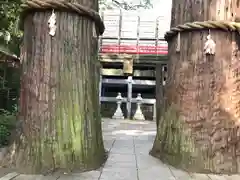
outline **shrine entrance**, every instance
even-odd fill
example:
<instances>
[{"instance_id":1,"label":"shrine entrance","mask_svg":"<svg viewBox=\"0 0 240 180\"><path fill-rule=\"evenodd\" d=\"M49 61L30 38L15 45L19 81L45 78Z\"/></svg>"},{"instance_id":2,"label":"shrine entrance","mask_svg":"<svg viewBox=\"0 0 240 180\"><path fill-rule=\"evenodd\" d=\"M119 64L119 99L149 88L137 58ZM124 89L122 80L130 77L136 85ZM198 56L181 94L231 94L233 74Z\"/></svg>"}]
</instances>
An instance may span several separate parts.
<instances>
[{"instance_id":1,"label":"shrine entrance","mask_svg":"<svg viewBox=\"0 0 240 180\"><path fill-rule=\"evenodd\" d=\"M109 10L101 13L106 29L103 36L99 37L99 60L101 64L101 78L99 86L99 96L101 107L102 117L125 119L155 120L156 116L158 102L156 102L156 91L159 91L159 87L156 88L156 82L163 82L165 77L161 75L163 66L166 66L168 49L167 43L163 38L165 32L164 27L166 24L162 17L157 17L150 19L135 13ZM161 85L161 90L164 90Z\"/></svg>"},{"instance_id":2,"label":"shrine entrance","mask_svg":"<svg viewBox=\"0 0 240 180\"><path fill-rule=\"evenodd\" d=\"M146 70L139 74L137 74L138 70L136 66L132 72L136 72L131 75L126 76L122 75L123 76L117 75L106 75L103 68L102 73L100 87L100 95L102 116L109 118L124 119L155 120L156 116L156 90L159 90L156 87L156 72L155 65L153 69L153 67L147 70ZM162 79L163 85L167 77L162 75ZM166 69L164 65L161 72L165 73Z\"/></svg>"},{"instance_id":3,"label":"shrine entrance","mask_svg":"<svg viewBox=\"0 0 240 180\"><path fill-rule=\"evenodd\" d=\"M129 119L134 119L134 116L137 109L137 105L140 105L144 118L142 116L141 119L155 119L155 106L156 102L155 97L155 80L145 80L130 76L119 79L102 75L101 92L101 97L102 115L106 117L112 118L117 109L118 103L121 109L123 118L118 115L120 119L124 118Z\"/></svg>"}]
</instances>

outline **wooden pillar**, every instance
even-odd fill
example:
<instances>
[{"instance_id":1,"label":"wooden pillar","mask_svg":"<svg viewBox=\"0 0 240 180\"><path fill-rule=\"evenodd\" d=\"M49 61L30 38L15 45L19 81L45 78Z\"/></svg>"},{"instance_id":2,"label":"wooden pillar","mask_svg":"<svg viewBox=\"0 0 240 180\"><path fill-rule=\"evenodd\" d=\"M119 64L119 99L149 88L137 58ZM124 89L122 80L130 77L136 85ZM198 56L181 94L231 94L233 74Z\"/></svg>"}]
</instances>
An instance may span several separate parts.
<instances>
[{"instance_id":1,"label":"wooden pillar","mask_svg":"<svg viewBox=\"0 0 240 180\"><path fill-rule=\"evenodd\" d=\"M156 101L153 105L153 121L156 121Z\"/></svg>"},{"instance_id":2,"label":"wooden pillar","mask_svg":"<svg viewBox=\"0 0 240 180\"><path fill-rule=\"evenodd\" d=\"M102 88L103 88L102 83L102 75L103 67L104 66L100 65L100 73L99 88L99 102L101 106L101 102ZM102 36L100 36L98 42L98 54L102 51L101 50L103 42ZM104 14L105 13L101 12L101 16L103 21L104 21ZM98 61L100 62L99 54L98 57Z\"/></svg>"},{"instance_id":3,"label":"wooden pillar","mask_svg":"<svg viewBox=\"0 0 240 180\"><path fill-rule=\"evenodd\" d=\"M127 119L130 119L131 117L131 111L132 107L131 109L132 97L132 76L128 76L128 88L127 93L128 91L127 96Z\"/></svg>"},{"instance_id":4,"label":"wooden pillar","mask_svg":"<svg viewBox=\"0 0 240 180\"><path fill-rule=\"evenodd\" d=\"M127 78L127 105L126 103L127 109L127 119L130 119L131 117L131 109L132 93L132 82L133 66L133 57L128 55L126 55L123 63L123 70L124 74Z\"/></svg>"},{"instance_id":5,"label":"wooden pillar","mask_svg":"<svg viewBox=\"0 0 240 180\"><path fill-rule=\"evenodd\" d=\"M158 63L157 65L156 63L156 105L154 106L156 113L156 120L157 128L161 117L161 113L163 106L162 108L163 96L163 83L162 78L163 80L162 66L163 68L162 64Z\"/></svg>"},{"instance_id":6,"label":"wooden pillar","mask_svg":"<svg viewBox=\"0 0 240 180\"><path fill-rule=\"evenodd\" d=\"M102 83L102 75L100 75L99 88L99 101L100 105L101 103L102 89L103 88Z\"/></svg>"},{"instance_id":7,"label":"wooden pillar","mask_svg":"<svg viewBox=\"0 0 240 180\"><path fill-rule=\"evenodd\" d=\"M240 173L240 140L239 136L240 132L239 126L240 112L240 100L239 89L240 85L239 66L240 53L239 48L239 33L237 32L212 29L210 32L213 40L216 42L216 53L213 55L206 55L203 48L210 30L198 30L190 32L181 32L180 41L178 41L177 35L168 41L169 64L168 69L168 81L166 87L167 109L159 123L157 136L151 153L165 161L177 167L181 167L189 171L200 172L227 173ZM172 7L172 18L171 25L172 27L189 22L213 20L216 21L237 21L240 16L239 6L239 2L235 0L224 1L220 0L173 0ZM178 44L179 46L179 51L175 51Z\"/></svg>"},{"instance_id":8,"label":"wooden pillar","mask_svg":"<svg viewBox=\"0 0 240 180\"><path fill-rule=\"evenodd\" d=\"M120 51L121 40L122 26L122 11L120 8L119 22L118 36L118 48L119 46L118 51Z\"/></svg>"}]
</instances>

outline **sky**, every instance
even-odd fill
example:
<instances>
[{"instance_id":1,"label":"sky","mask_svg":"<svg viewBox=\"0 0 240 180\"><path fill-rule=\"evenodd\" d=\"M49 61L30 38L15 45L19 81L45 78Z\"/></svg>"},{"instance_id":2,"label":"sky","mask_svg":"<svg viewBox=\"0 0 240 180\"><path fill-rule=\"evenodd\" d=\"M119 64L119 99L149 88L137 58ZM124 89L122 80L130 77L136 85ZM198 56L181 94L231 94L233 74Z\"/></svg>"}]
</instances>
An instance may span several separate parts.
<instances>
[{"instance_id":1,"label":"sky","mask_svg":"<svg viewBox=\"0 0 240 180\"><path fill-rule=\"evenodd\" d=\"M149 19L156 18L160 16L162 16L164 19L164 21L162 21L162 24L164 24L164 29L167 31L170 27L171 16L172 0L151 0L151 1L153 5L153 9L144 9L140 10L140 16L143 16L145 20L145 18ZM132 2L138 4L139 2L139 0L127 0L128 2Z\"/></svg>"},{"instance_id":2,"label":"sky","mask_svg":"<svg viewBox=\"0 0 240 180\"><path fill-rule=\"evenodd\" d=\"M160 16L164 16L169 17L171 16L171 12L172 0L151 0L151 1L153 5L153 9L141 10L140 10L142 15L143 12L144 16L148 16L150 15L151 17L156 16L154 17ZM136 4L140 4L140 1L142 0L123 0L129 3ZM109 4L110 3L111 5L112 0L107 0ZM121 0L119 0L117 1L121 2ZM148 13L151 12L150 14Z\"/></svg>"},{"instance_id":3,"label":"sky","mask_svg":"<svg viewBox=\"0 0 240 180\"><path fill-rule=\"evenodd\" d=\"M139 18L144 21L148 20L152 20L154 21L157 19L159 19L159 36L164 36L165 32L169 30L170 28L171 16L172 0L151 0L153 5L153 8L149 9L140 9L136 11L139 13L135 14L136 12L135 10L133 14L132 15L133 17L137 15L141 17ZM137 26L133 23L131 23L126 26L127 29L132 29L137 28ZM139 4L139 1L141 0L124 0L126 1L133 4ZM126 15L128 16L133 12L129 11L126 11L127 13ZM146 32L147 31L151 31L147 26ZM152 30L155 31L155 27L156 26L152 27ZM112 1L113 0L109 0L111 4ZM119 9L116 9L116 11L119 11ZM135 30L133 30L133 33L135 33ZM120 2L121 2L121 0L117 0ZM122 11L123 12L124 12L123 8ZM130 14L128 15L127 15L129 12ZM112 30L108 30L111 31L112 33Z\"/></svg>"},{"instance_id":4,"label":"sky","mask_svg":"<svg viewBox=\"0 0 240 180\"><path fill-rule=\"evenodd\" d=\"M171 12L172 0L151 0L151 1L153 5L153 9L146 10L142 10L141 13L144 13L145 17L147 14L148 16L151 15L151 17L153 16L157 17L158 16L166 16L170 17L171 16ZM139 4L139 0L125 0L129 2L133 2L133 4ZM150 12L152 13L149 14L149 12Z\"/></svg>"},{"instance_id":5,"label":"sky","mask_svg":"<svg viewBox=\"0 0 240 180\"><path fill-rule=\"evenodd\" d=\"M141 9L139 14L145 18L149 19L156 18L160 16L163 16L164 18L164 23L166 26L170 26L171 16L172 0L151 0L152 4L153 4L153 8L151 9ZM126 0L124 1L131 2L134 4L139 4L139 1L141 0Z\"/></svg>"}]
</instances>

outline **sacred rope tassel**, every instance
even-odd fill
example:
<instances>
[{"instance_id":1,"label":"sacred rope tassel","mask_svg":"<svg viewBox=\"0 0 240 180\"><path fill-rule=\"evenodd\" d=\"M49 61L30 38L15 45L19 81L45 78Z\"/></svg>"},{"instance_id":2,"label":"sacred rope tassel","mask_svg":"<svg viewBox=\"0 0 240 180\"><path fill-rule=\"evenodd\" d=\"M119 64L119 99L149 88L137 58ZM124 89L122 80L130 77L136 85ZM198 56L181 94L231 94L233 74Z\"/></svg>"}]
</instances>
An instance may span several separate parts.
<instances>
[{"instance_id":1,"label":"sacred rope tassel","mask_svg":"<svg viewBox=\"0 0 240 180\"><path fill-rule=\"evenodd\" d=\"M178 32L177 42L176 51L176 52L180 52L180 43L181 39L180 32Z\"/></svg>"},{"instance_id":2,"label":"sacred rope tassel","mask_svg":"<svg viewBox=\"0 0 240 180\"><path fill-rule=\"evenodd\" d=\"M216 54L215 53L215 50L216 44L211 37L210 32L209 35L207 37L207 41L205 42L204 49L205 54L212 55Z\"/></svg>"},{"instance_id":3,"label":"sacred rope tassel","mask_svg":"<svg viewBox=\"0 0 240 180\"><path fill-rule=\"evenodd\" d=\"M56 32L56 16L54 12L54 11L53 9L52 14L50 17L48 21L49 30L49 34L52 36L54 36Z\"/></svg>"}]
</instances>

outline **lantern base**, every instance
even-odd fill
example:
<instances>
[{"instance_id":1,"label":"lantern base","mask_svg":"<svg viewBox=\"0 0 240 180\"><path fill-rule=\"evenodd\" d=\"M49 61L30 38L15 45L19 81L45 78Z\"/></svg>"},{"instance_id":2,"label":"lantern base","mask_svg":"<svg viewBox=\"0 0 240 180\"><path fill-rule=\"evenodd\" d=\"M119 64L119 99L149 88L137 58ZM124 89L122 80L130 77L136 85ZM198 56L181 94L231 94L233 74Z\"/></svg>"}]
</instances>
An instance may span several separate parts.
<instances>
[{"instance_id":1,"label":"lantern base","mask_svg":"<svg viewBox=\"0 0 240 180\"><path fill-rule=\"evenodd\" d=\"M136 111L133 118L135 120L145 120L145 118L141 110L140 106L139 106Z\"/></svg>"}]
</instances>

